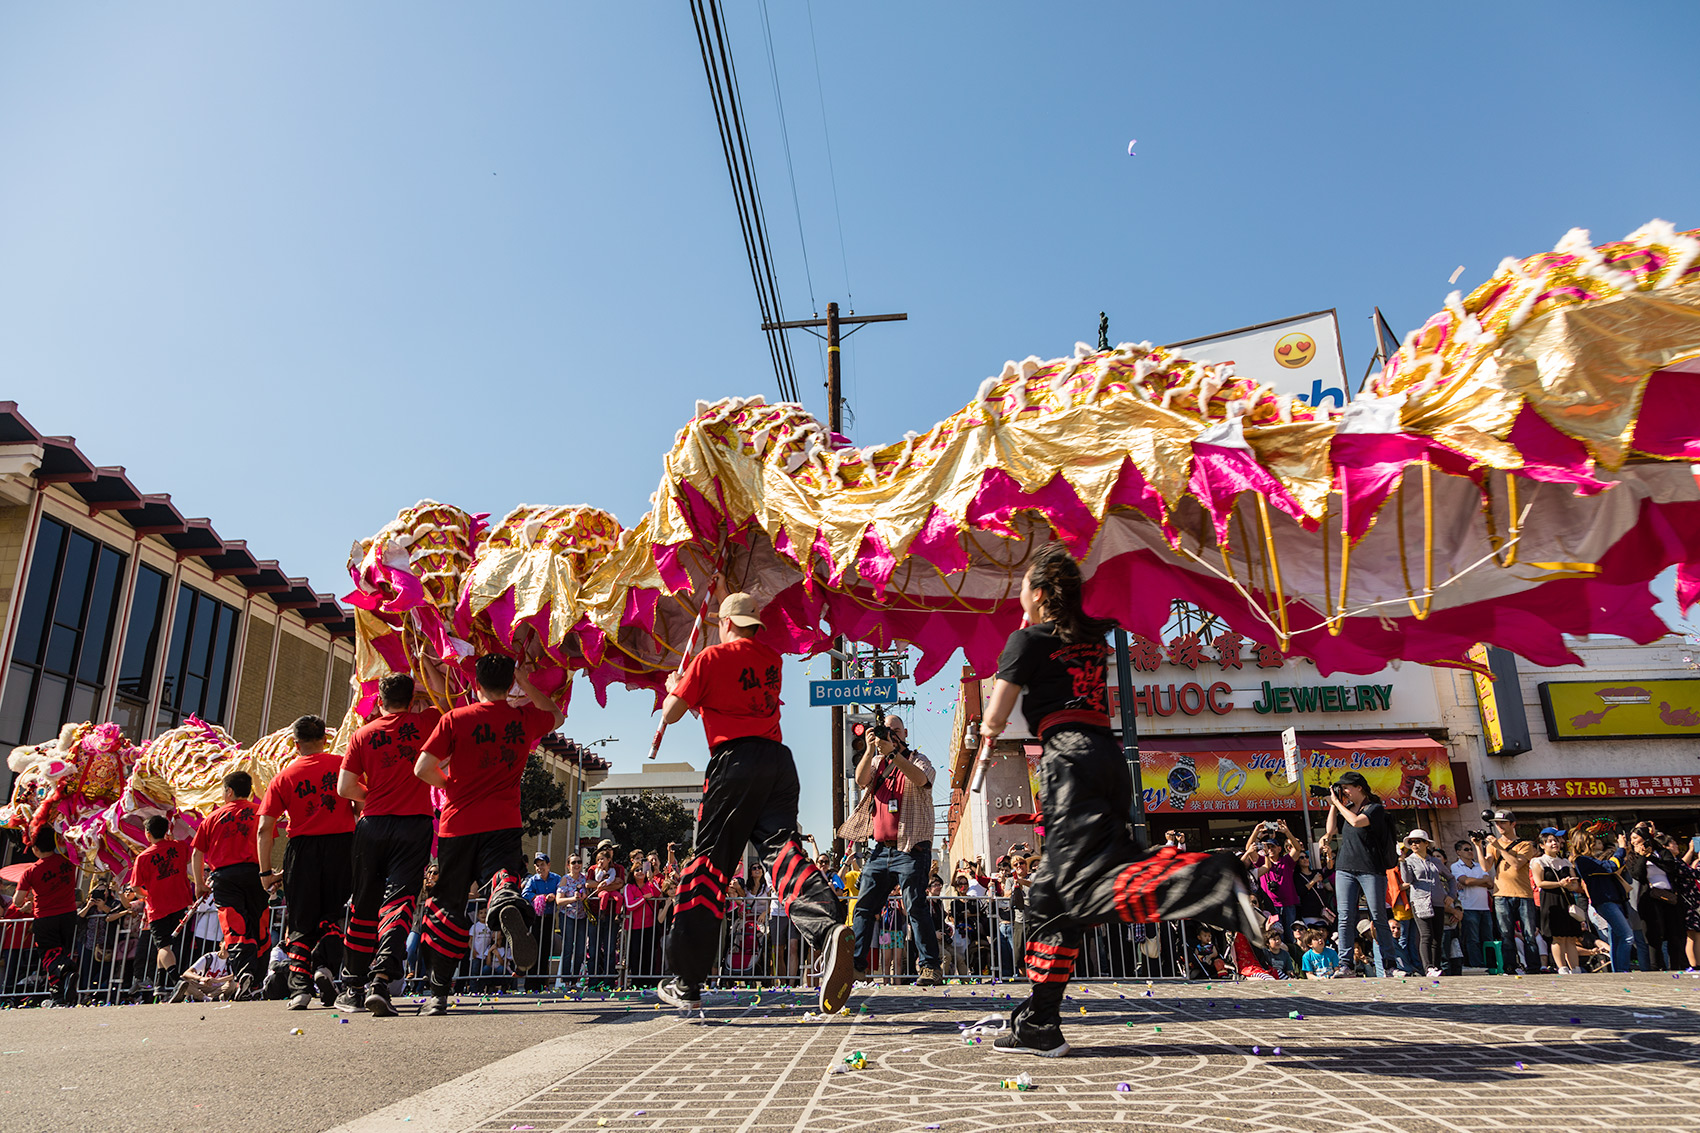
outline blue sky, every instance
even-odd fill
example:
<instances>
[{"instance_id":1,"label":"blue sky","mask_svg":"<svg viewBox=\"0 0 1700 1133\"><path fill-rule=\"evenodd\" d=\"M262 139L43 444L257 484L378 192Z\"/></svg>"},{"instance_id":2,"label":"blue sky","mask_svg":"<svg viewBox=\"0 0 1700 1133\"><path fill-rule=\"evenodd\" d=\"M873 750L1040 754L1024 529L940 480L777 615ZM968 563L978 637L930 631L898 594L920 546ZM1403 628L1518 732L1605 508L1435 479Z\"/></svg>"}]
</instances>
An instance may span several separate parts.
<instances>
[{"instance_id":1,"label":"blue sky","mask_svg":"<svg viewBox=\"0 0 1700 1133\"><path fill-rule=\"evenodd\" d=\"M596 503L631 524L645 509L673 435L698 398L775 392L686 5L338 3L8 5L0 10L0 362L7 396L44 432L76 434L85 452L298 573L343 593L347 547L423 495L498 514L517 503ZM768 10L798 192L794 210L758 2L725 0L787 314L801 317L833 297L864 312L907 310L909 323L868 328L850 341L845 365L858 442L890 439L949 415L1008 357L1067 354L1107 309L1114 339L1167 341L1336 306L1354 382L1372 351L1368 313L1378 303L1401 334L1440 307L1457 265L1466 291L1504 257L1548 249L1572 225L1615 239L1654 216L1700 226L1700 156L1690 143L1700 92L1655 51L1700 33L1693 4L813 5L780 0ZM609 749L621 769L634 769L646 745L648 698L616 696L606 712L579 697L567 733L623 738ZM824 721L793 684L788 730L805 776L804 826L825 834ZM819 351L805 335L793 342L810 407L823 411ZM916 733L936 751L945 746L945 715L921 712ZM704 761L696 734L670 742L666 757Z\"/></svg>"}]
</instances>

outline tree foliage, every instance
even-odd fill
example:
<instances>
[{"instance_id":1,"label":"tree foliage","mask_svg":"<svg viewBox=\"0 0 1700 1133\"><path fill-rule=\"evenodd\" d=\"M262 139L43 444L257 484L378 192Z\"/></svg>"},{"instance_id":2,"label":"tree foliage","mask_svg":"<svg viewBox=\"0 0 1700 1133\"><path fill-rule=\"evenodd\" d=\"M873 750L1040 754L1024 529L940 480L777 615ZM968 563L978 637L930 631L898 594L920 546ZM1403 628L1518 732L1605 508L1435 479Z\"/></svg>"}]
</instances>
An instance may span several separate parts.
<instances>
[{"instance_id":1,"label":"tree foliage","mask_svg":"<svg viewBox=\"0 0 1700 1133\"><path fill-rule=\"evenodd\" d=\"M571 817L572 801L563 787L546 768L538 753L534 751L528 756L520 784L520 803L524 835L542 835L550 833L556 824Z\"/></svg>"},{"instance_id":2,"label":"tree foliage","mask_svg":"<svg viewBox=\"0 0 1700 1133\"><path fill-rule=\"evenodd\" d=\"M614 796L607 798L604 805L603 834L625 850L636 849L664 854L668 842L677 843L682 852L689 844L694 826L693 814L676 797L645 791L635 796Z\"/></svg>"}]
</instances>

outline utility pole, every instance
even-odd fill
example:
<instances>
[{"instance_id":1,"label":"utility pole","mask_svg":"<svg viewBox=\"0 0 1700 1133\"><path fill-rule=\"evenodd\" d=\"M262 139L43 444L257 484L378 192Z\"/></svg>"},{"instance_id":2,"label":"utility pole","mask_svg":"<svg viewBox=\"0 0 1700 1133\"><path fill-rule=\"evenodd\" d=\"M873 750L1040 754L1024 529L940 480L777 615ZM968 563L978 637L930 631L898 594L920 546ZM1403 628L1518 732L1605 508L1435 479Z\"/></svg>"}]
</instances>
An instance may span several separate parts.
<instances>
[{"instance_id":1,"label":"utility pole","mask_svg":"<svg viewBox=\"0 0 1700 1133\"><path fill-rule=\"evenodd\" d=\"M1132 798L1129 819L1136 845L1142 852L1149 843L1143 795L1142 768L1132 687L1132 673L1129 636L1124 628L1117 626L1113 633L1117 672L1119 707L1124 755L1132 781ZM1107 313L1100 311L1098 350L1109 350Z\"/></svg>"},{"instance_id":2,"label":"utility pole","mask_svg":"<svg viewBox=\"0 0 1700 1133\"><path fill-rule=\"evenodd\" d=\"M838 303L828 302L826 318L762 323L763 331L803 329L826 339L828 354L826 385L828 400L828 428L833 434L842 434L841 341L867 323L907 321L907 313L858 316L852 310L846 318L840 316ZM844 707L835 705L831 710L831 756L833 783L833 844L835 853L842 854L844 848L838 832L846 818L846 772L844 756ZM832 663L832 680L844 679L843 658L846 654L846 640L841 636L835 639ZM840 334L842 325L852 325L852 330L846 334ZM826 335L820 336L817 327L825 327Z\"/></svg>"}]
</instances>

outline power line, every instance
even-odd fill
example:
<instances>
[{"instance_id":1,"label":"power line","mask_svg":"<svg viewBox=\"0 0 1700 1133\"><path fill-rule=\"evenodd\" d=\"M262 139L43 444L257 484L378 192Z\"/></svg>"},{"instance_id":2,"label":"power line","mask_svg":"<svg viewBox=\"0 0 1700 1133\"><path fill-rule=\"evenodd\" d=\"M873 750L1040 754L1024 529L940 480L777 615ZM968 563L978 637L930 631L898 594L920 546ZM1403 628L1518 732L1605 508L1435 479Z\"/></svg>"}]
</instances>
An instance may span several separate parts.
<instances>
[{"instance_id":1,"label":"power line","mask_svg":"<svg viewBox=\"0 0 1700 1133\"><path fill-rule=\"evenodd\" d=\"M781 397L790 402L801 402L795 372L784 330L765 326L784 321L759 192L752 165L737 81L718 0L691 0L692 13L741 228Z\"/></svg>"},{"instance_id":2,"label":"power line","mask_svg":"<svg viewBox=\"0 0 1700 1133\"><path fill-rule=\"evenodd\" d=\"M812 11L812 0L806 4L817 84L817 95L821 112L822 126L828 160L830 181L845 281L846 303L850 310L854 311L853 290L850 284L847 255L837 189L830 135L824 103L824 93Z\"/></svg>"},{"instance_id":3,"label":"power line","mask_svg":"<svg viewBox=\"0 0 1700 1133\"><path fill-rule=\"evenodd\" d=\"M806 278L813 312L818 310L814 291L792 155L780 81L778 75L767 0L759 0L770 73L785 157Z\"/></svg>"}]
</instances>

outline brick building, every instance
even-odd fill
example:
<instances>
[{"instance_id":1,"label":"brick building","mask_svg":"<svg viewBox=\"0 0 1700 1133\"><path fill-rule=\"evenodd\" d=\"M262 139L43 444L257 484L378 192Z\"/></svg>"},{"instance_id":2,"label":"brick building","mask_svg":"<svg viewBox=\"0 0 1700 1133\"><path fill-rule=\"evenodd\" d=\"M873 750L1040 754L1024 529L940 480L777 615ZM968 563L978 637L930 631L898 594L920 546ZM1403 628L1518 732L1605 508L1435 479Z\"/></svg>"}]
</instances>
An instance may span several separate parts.
<instances>
[{"instance_id":1,"label":"brick building","mask_svg":"<svg viewBox=\"0 0 1700 1133\"><path fill-rule=\"evenodd\" d=\"M257 560L242 541L222 538L207 519L183 517L166 494L145 494L132 485L122 467L97 466L79 450L73 437L43 437L10 402L0 402L0 752L52 738L65 722L114 720L138 743L196 714L247 744L309 712L339 724L350 704L354 624L332 595L316 592L304 578L289 577L277 561Z\"/></svg>"}]
</instances>

